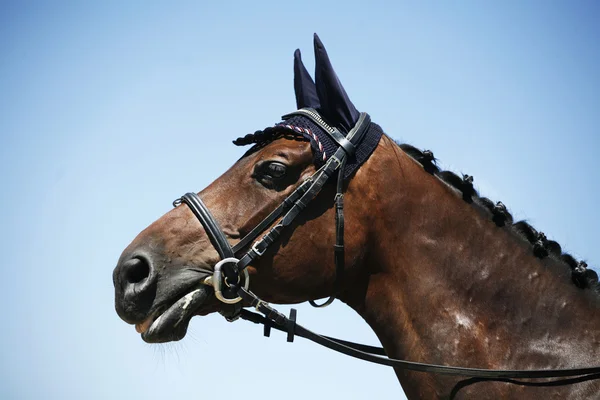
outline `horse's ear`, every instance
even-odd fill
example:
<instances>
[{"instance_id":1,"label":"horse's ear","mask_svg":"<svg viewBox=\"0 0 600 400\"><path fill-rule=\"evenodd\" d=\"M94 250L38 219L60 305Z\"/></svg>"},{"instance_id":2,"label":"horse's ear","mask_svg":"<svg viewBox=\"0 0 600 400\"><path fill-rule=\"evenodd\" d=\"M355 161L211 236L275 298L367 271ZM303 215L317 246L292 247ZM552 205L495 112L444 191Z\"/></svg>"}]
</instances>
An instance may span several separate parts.
<instances>
[{"instance_id":1,"label":"horse's ear","mask_svg":"<svg viewBox=\"0 0 600 400\"><path fill-rule=\"evenodd\" d=\"M360 114L351 101L339 80L332 66L326 51L322 43L316 33L314 35L314 45L316 64L316 70L315 74L317 94L321 105L320 110L322 115L331 123L342 128L347 132L351 130L359 119Z\"/></svg>"},{"instance_id":2,"label":"horse's ear","mask_svg":"<svg viewBox=\"0 0 600 400\"><path fill-rule=\"evenodd\" d=\"M298 109L308 107L316 109L320 109L320 105L315 84L303 63L301 57L301 53L298 48L294 53L294 85L297 107Z\"/></svg>"}]
</instances>

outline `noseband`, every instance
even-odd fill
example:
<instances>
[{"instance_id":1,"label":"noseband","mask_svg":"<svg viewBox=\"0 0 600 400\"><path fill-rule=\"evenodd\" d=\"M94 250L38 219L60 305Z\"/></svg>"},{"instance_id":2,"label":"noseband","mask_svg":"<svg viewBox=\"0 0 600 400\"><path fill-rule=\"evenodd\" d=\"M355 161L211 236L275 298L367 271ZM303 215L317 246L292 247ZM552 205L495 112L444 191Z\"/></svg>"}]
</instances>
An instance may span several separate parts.
<instances>
[{"instance_id":1,"label":"noseband","mask_svg":"<svg viewBox=\"0 0 600 400\"><path fill-rule=\"evenodd\" d=\"M240 318L264 325L264 336L270 336L271 328L286 332L288 342L292 342L295 335L300 336L336 351L370 362L415 371L472 377L475 381L498 381L527 386L555 386L600 379L600 367L547 370L496 370L435 365L388 358L384 349L350 342L317 334L296 323L296 310L292 308L289 318L277 311L249 290L249 276L247 267L266 252L269 247L319 193L327 181L337 172L337 186L335 198L336 218L336 242L334 246L334 257L336 269L335 291L322 305L310 300L310 304L317 308L332 304L338 291L344 270L344 225L343 200L344 168L349 157L353 157L371 123L369 115L363 112L354 126L346 136L339 129L329 126L314 109L304 108L281 117L285 120L295 116L302 116L310 119L329 135L338 146L336 151L321 168L299 186L273 211L234 246L230 245L223 231L209 210L196 193L187 193L172 203L176 207L185 203L198 218L221 259L214 267L212 275L206 278L203 283L213 287L218 301L236 306L232 312L220 311L230 323ZM556 380L539 382L514 380L515 379L564 378ZM282 215L284 216L259 239L254 241ZM244 306L255 307L262 315L245 310ZM252 243L250 249L242 253Z\"/></svg>"}]
</instances>

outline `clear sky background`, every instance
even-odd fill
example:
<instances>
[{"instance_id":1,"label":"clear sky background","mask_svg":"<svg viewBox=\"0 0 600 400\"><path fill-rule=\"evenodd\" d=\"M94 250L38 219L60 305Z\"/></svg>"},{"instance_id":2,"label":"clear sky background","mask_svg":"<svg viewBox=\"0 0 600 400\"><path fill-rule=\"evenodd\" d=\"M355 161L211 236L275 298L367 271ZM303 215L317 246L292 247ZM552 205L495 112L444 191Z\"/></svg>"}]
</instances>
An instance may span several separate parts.
<instances>
[{"instance_id":1,"label":"clear sky background","mask_svg":"<svg viewBox=\"0 0 600 400\"><path fill-rule=\"evenodd\" d=\"M234 138L272 124L295 106L292 84L292 53L299 46L311 71L313 67L312 34L318 32L350 97L394 138L433 151L446 169L472 174L481 193L508 205L516 218L526 218L567 250L596 266L600 265L598 193L600 102L600 3L577 1L336 2L314 1L291 2L13 1L0 0L0 233L1 252L0 399L200 399L226 396L273 400L285 392L286 399L396 399L404 397L391 369L348 358L299 339L291 346L280 333L264 339L260 328L245 322L230 324L218 316L193 319L188 336L177 344L149 345L114 313L111 274L120 253L139 231L171 208L171 201L187 191L202 189L246 151L231 144ZM377 344L376 337L355 312L338 303L322 311L300 305L299 320L312 330L352 340Z\"/></svg>"}]
</instances>

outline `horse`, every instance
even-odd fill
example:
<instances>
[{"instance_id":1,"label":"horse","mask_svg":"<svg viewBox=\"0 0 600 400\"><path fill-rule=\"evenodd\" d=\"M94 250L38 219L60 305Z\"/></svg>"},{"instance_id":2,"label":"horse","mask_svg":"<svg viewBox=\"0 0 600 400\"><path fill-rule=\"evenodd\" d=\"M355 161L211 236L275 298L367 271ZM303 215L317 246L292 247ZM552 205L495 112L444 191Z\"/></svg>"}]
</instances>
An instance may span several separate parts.
<instances>
[{"instance_id":1,"label":"horse","mask_svg":"<svg viewBox=\"0 0 600 400\"><path fill-rule=\"evenodd\" d=\"M123 252L113 272L116 312L126 323L133 324L143 340L150 343L182 340L192 317L218 312L233 321L245 306L253 305L276 322L287 321L267 303L293 304L309 301L317 307L338 299L353 309L370 325L390 358L443 365L457 365L494 370L551 370L593 366L600 357L600 300L597 274L527 223L513 220L505 205L480 196L473 186L473 178L439 170L433 153L395 142L364 113L358 112L340 82L320 39L314 34L316 69L314 81L304 66L299 49L294 52L294 86L298 111L283 117L283 122L237 139L235 145L253 145L230 169L199 193L189 193L174 203L175 207L143 230ZM508 380L488 380L413 371L395 366L395 374L409 399L538 399L600 398L600 383L593 379L573 380L556 385L546 380L537 385L513 384Z\"/></svg>"}]
</instances>

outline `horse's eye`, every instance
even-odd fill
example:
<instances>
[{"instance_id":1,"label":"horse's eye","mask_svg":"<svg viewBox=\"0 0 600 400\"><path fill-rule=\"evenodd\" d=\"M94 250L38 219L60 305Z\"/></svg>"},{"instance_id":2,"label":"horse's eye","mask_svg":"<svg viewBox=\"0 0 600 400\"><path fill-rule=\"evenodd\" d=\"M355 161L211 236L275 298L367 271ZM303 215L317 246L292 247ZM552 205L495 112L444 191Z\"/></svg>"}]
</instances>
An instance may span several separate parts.
<instances>
[{"instance_id":1,"label":"horse's eye","mask_svg":"<svg viewBox=\"0 0 600 400\"><path fill-rule=\"evenodd\" d=\"M283 164L278 162L269 162L265 167L264 174L272 178L277 179L282 178L286 173L286 169L287 169L286 165Z\"/></svg>"}]
</instances>

